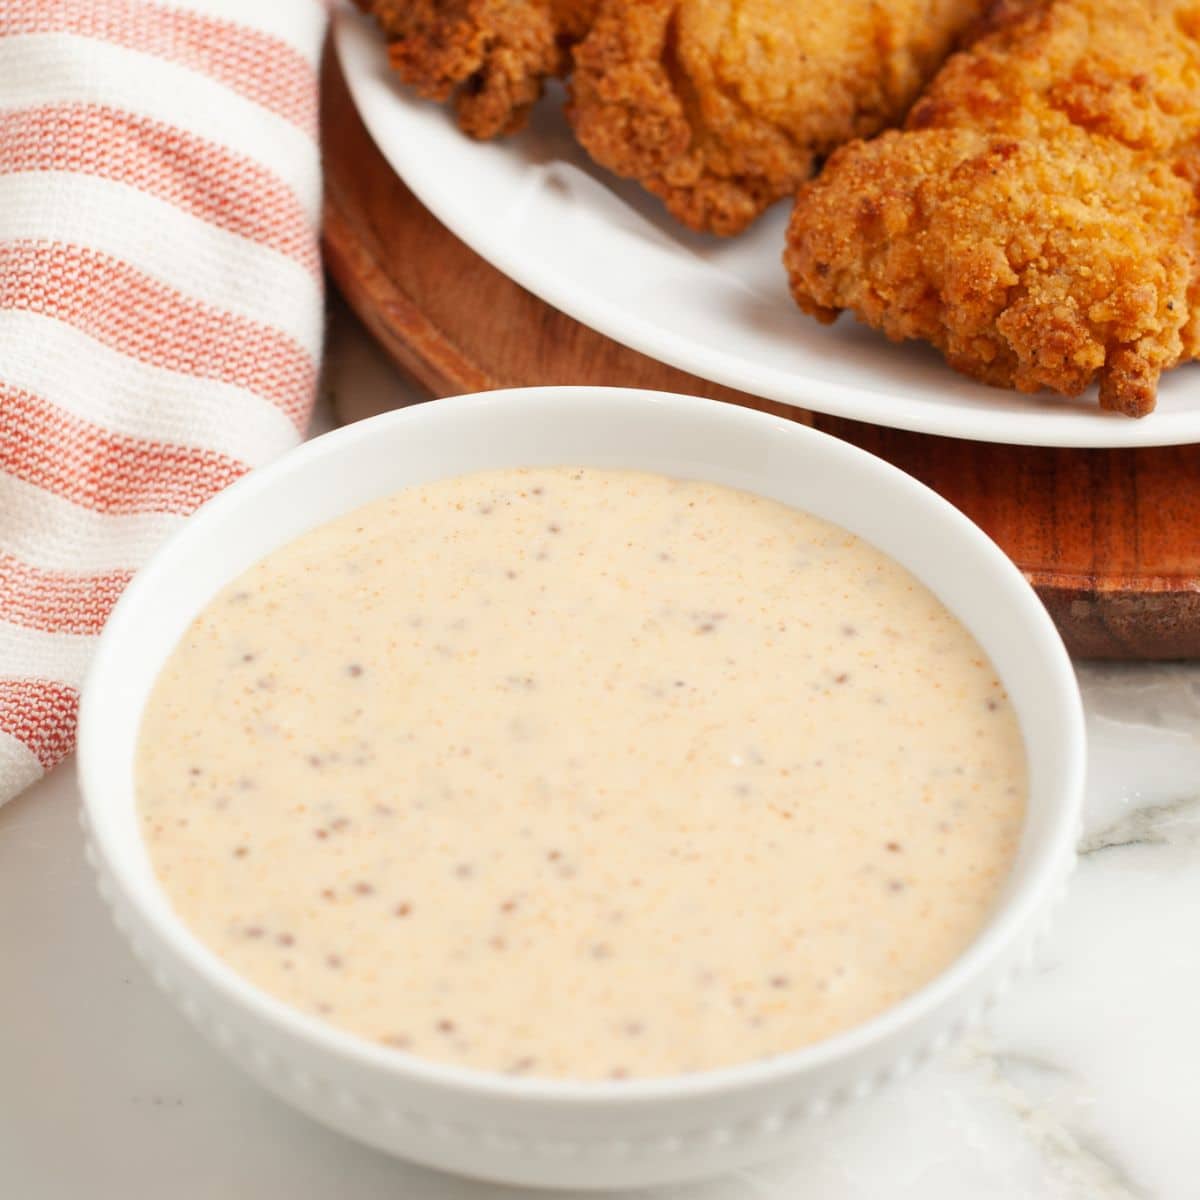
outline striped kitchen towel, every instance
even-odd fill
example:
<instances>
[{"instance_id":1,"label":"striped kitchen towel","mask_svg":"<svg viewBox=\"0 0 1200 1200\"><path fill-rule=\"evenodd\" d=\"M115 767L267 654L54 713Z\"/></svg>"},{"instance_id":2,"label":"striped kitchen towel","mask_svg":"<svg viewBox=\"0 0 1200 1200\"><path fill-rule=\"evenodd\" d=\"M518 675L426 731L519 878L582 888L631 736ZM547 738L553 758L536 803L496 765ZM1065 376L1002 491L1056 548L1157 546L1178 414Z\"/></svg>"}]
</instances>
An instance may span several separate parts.
<instances>
[{"instance_id":1,"label":"striped kitchen towel","mask_svg":"<svg viewBox=\"0 0 1200 1200\"><path fill-rule=\"evenodd\" d=\"M78 690L96 637L121 589L141 562L194 508L238 476L301 440L313 401L322 335L322 283L316 236L321 195L316 135L318 58L328 14L322 0L0 0L0 804L67 755L73 745Z\"/></svg>"}]
</instances>

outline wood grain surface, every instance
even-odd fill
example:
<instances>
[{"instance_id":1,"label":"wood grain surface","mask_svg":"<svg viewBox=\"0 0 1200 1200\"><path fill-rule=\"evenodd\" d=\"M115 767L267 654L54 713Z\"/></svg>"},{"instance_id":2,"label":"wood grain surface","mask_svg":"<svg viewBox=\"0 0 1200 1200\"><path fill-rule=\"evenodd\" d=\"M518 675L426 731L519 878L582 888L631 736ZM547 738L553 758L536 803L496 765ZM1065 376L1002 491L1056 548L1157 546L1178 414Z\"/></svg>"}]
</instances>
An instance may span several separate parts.
<instances>
[{"instance_id":1,"label":"wood grain surface","mask_svg":"<svg viewBox=\"0 0 1200 1200\"><path fill-rule=\"evenodd\" d=\"M327 269L344 297L396 363L433 396L534 384L620 385L689 393L740 403L805 422L877 454L929 484L985 529L1023 570L1048 608L1072 653L1081 657L1150 659L1200 657L1200 445L1129 450L1086 450L1015 447L913 434L805 412L713 384L625 348L552 308L494 269L442 226L393 173L360 122L332 53L324 62L322 133L325 176L324 250ZM342 420L370 416L352 396L339 397Z\"/></svg>"}]
</instances>

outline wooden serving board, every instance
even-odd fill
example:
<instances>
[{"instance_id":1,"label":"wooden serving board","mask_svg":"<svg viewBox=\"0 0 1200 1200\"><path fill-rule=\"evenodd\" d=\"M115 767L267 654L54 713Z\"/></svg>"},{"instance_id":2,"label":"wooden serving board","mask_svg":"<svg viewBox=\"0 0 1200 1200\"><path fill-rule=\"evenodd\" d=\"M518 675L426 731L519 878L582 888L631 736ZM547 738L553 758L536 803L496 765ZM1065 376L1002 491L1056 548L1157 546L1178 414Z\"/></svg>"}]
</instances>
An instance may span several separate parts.
<instances>
[{"instance_id":1,"label":"wooden serving board","mask_svg":"<svg viewBox=\"0 0 1200 1200\"><path fill-rule=\"evenodd\" d=\"M1200 445L1129 450L1083 450L1015 447L915 434L814 414L721 387L631 351L555 310L494 269L448 231L422 206L389 167L359 119L332 53L324 62L322 132L325 173L324 249L327 268L344 296L393 360L434 396L535 384L620 385L696 394L744 404L810 424L884 458L930 485L986 530L1022 569L1045 603L1073 654L1083 657L1150 659L1200 657ZM340 397L343 421L370 415L351 397Z\"/></svg>"}]
</instances>

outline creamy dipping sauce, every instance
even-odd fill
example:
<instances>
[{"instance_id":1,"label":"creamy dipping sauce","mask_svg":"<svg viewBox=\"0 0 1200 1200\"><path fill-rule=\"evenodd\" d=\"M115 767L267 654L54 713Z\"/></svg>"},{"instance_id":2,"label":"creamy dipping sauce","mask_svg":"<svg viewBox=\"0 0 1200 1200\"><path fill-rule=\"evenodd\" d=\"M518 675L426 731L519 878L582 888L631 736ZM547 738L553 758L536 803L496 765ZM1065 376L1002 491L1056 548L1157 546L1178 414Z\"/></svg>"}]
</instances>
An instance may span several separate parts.
<instances>
[{"instance_id":1,"label":"creamy dipping sauce","mask_svg":"<svg viewBox=\"0 0 1200 1200\"><path fill-rule=\"evenodd\" d=\"M179 642L148 700L136 761L140 819L153 864L180 918L235 970L277 997L363 1037L423 1056L496 1071L579 1078L661 1075L735 1063L794 1049L864 1021L927 983L964 950L985 921L1017 850L1026 798L1025 758L1016 718L985 654L938 600L899 565L844 530L770 500L713 485L635 472L564 468L493 471L407 489L312 531L271 554L217 595Z\"/></svg>"}]
</instances>

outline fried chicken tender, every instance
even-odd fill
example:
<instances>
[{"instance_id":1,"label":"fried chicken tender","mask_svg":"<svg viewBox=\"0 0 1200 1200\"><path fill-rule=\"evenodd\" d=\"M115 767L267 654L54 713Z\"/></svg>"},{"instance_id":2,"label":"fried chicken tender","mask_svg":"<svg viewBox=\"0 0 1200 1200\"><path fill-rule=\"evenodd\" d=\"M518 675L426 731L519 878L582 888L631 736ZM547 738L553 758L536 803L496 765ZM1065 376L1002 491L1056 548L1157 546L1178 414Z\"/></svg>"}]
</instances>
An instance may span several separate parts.
<instances>
[{"instance_id":1,"label":"fried chicken tender","mask_svg":"<svg viewBox=\"0 0 1200 1200\"><path fill-rule=\"evenodd\" d=\"M474 138L485 139L516 131L525 124L530 108L540 98L545 78L562 75L569 66L570 48L587 30L597 0L356 0L360 8L374 16L387 38L390 63L403 80L426 98L443 102L453 97L460 128Z\"/></svg>"},{"instance_id":2,"label":"fried chicken tender","mask_svg":"<svg viewBox=\"0 0 1200 1200\"><path fill-rule=\"evenodd\" d=\"M800 189L784 257L799 306L826 323L846 309L895 340L919 338L937 345L953 367L988 384L1077 395L1097 379L1101 406L1138 417L1154 409L1159 373L1200 353L1200 0L1009 0L993 13L994 29L949 62L911 112L904 130L849 144L833 155L819 178Z\"/></svg>"},{"instance_id":3,"label":"fried chicken tender","mask_svg":"<svg viewBox=\"0 0 1200 1200\"><path fill-rule=\"evenodd\" d=\"M602 0L590 33L576 48L568 116L581 143L597 162L622 176L634 178L663 200L671 213L691 228L731 236L810 174L816 160L852 137L868 135L901 119L920 90L951 49L956 36L979 15L983 0Z\"/></svg>"}]
</instances>

